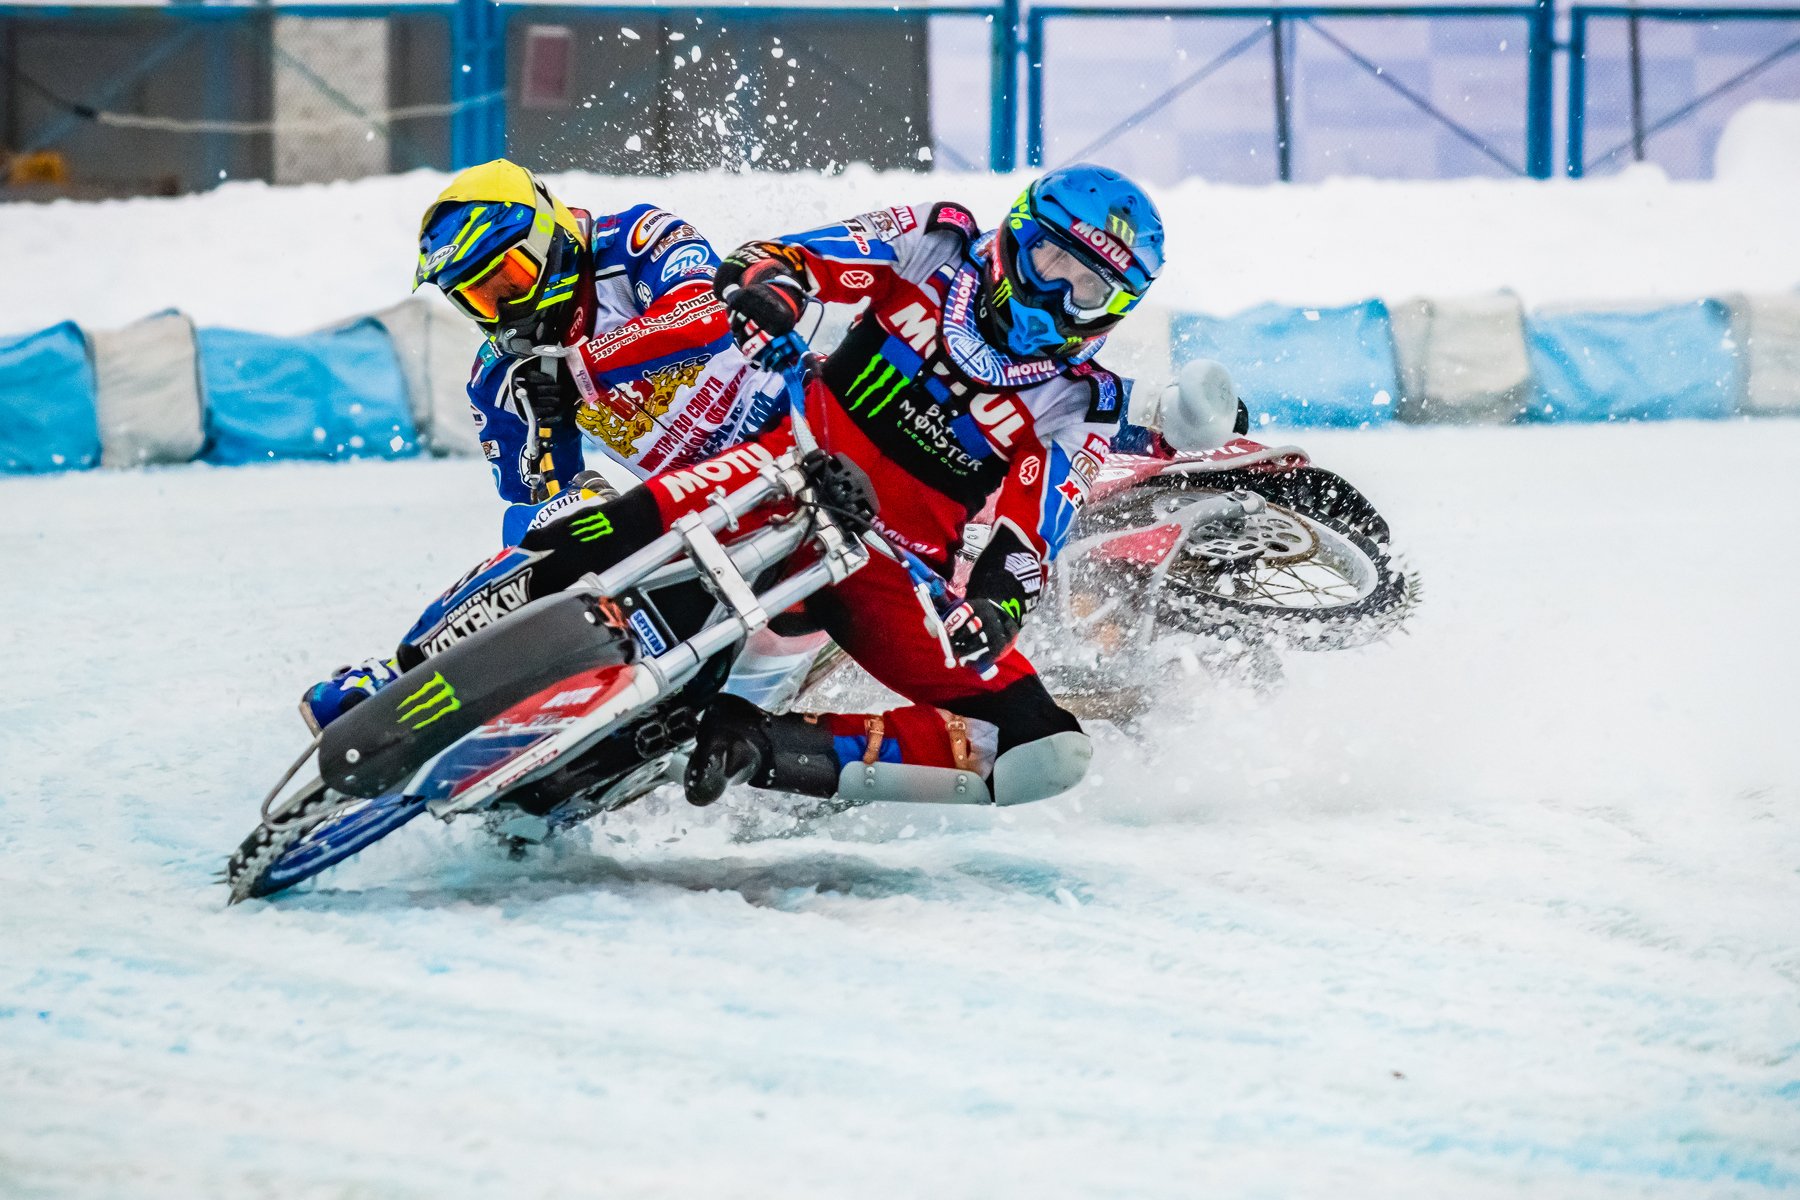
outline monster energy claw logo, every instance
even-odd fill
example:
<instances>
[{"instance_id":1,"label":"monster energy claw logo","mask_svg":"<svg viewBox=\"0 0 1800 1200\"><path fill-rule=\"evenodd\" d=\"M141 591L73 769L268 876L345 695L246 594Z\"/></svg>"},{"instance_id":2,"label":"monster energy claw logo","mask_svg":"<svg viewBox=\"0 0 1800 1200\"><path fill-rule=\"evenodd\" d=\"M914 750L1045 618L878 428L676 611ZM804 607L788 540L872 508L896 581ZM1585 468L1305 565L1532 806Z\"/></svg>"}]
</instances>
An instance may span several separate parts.
<instances>
[{"instance_id":1,"label":"monster energy claw logo","mask_svg":"<svg viewBox=\"0 0 1800 1200\"><path fill-rule=\"evenodd\" d=\"M460 709L461 705L454 688L440 672L436 672L425 684L404 699L397 710L397 720L417 732L444 716Z\"/></svg>"},{"instance_id":2,"label":"monster energy claw logo","mask_svg":"<svg viewBox=\"0 0 1800 1200\"><path fill-rule=\"evenodd\" d=\"M592 512L575 518L570 525L571 531L578 540L584 542L591 542L611 534L613 528L607 515L602 512Z\"/></svg>"},{"instance_id":3,"label":"monster energy claw logo","mask_svg":"<svg viewBox=\"0 0 1800 1200\"><path fill-rule=\"evenodd\" d=\"M880 400L871 407L867 415L873 418L910 384L910 379L878 353L872 357L859 375L854 379L846 390L844 398L850 402L850 411L855 412L867 401L879 396Z\"/></svg>"}]
</instances>

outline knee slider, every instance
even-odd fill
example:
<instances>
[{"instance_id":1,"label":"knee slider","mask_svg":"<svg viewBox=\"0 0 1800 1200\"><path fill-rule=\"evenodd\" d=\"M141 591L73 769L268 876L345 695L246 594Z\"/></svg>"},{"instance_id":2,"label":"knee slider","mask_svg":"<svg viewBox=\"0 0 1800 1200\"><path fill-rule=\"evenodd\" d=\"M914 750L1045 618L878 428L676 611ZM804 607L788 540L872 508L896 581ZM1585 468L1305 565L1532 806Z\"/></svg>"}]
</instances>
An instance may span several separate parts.
<instances>
[{"instance_id":1,"label":"knee slider","mask_svg":"<svg viewBox=\"0 0 1800 1200\"><path fill-rule=\"evenodd\" d=\"M1063 731L1013 747L998 756L992 774L993 802L1000 806L1023 804L1049 798L1071 789L1085 777L1093 752L1091 739L1081 731Z\"/></svg>"}]
</instances>

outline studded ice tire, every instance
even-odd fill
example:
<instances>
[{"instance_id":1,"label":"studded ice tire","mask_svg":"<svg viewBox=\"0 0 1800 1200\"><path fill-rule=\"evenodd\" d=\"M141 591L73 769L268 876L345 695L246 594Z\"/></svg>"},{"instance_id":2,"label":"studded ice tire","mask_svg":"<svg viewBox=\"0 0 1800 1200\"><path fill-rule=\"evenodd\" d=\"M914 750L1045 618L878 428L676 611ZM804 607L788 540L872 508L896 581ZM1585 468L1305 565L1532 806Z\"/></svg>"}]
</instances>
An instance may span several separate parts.
<instances>
[{"instance_id":1,"label":"studded ice tire","mask_svg":"<svg viewBox=\"0 0 1800 1200\"><path fill-rule=\"evenodd\" d=\"M1158 629L1307 650L1336 650L1375 642L1398 630L1419 600L1419 585L1388 546L1388 524L1362 495L1333 472L1307 467L1279 473L1261 473L1251 470L1155 477L1112 504L1099 506L1081 532L1084 536L1110 527L1148 527L1191 492L1253 491L1269 502L1268 512L1252 518L1241 535L1209 536L1198 530L1179 549L1154 599Z\"/></svg>"}]
</instances>

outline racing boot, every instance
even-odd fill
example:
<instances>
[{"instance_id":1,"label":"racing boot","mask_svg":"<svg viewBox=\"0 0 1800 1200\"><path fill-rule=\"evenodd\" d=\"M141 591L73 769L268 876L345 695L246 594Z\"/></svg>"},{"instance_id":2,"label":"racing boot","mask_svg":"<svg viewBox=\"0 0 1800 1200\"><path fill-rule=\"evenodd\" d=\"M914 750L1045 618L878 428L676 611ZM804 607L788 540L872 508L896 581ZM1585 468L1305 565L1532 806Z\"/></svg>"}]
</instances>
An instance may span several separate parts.
<instances>
[{"instance_id":1,"label":"racing boot","mask_svg":"<svg viewBox=\"0 0 1800 1200\"><path fill-rule=\"evenodd\" d=\"M711 703L702 719L684 779L686 798L695 806L711 805L731 785L742 784L818 797L831 797L837 792L840 769L831 732L826 727L800 714L771 715L752 703L734 695L722 694Z\"/></svg>"},{"instance_id":2,"label":"racing boot","mask_svg":"<svg viewBox=\"0 0 1800 1200\"><path fill-rule=\"evenodd\" d=\"M402 672L395 659L375 657L356 665L339 668L332 677L309 688L300 700L300 713L311 731L316 735L347 711L399 677Z\"/></svg>"}]
</instances>

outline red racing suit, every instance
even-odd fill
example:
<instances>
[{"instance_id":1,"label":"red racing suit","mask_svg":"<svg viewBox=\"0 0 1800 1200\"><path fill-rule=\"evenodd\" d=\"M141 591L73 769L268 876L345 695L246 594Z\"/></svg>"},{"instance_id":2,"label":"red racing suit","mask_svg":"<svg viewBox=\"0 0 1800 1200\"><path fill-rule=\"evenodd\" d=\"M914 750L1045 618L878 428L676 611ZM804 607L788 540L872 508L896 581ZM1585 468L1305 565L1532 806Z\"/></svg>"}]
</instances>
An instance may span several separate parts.
<instances>
[{"instance_id":1,"label":"red racing suit","mask_svg":"<svg viewBox=\"0 0 1800 1200\"><path fill-rule=\"evenodd\" d=\"M1035 603L1048 561L1058 552L1121 423L1125 382L1091 361L1093 345L1077 361L1019 358L989 344L977 325L989 244L966 209L948 203L923 211L902 207L865 214L835 225L743 248L734 257L778 255L796 272L811 295L824 302L868 305L825 361L807 410L824 449L847 455L867 472L876 491L882 529L948 576L965 522L995 497L995 532L971 574L970 593L986 588L1025 610ZM841 758L988 769L996 753L1080 725L1054 702L1023 655L1010 649L987 680L968 666L948 666L903 569L880 556L851 578L814 598L808 608L824 629L871 675L915 704L882 715L826 715ZM786 425L704 464L652 477L647 486L663 523L703 506L714 489L748 481L761 461L787 447Z\"/></svg>"}]
</instances>

